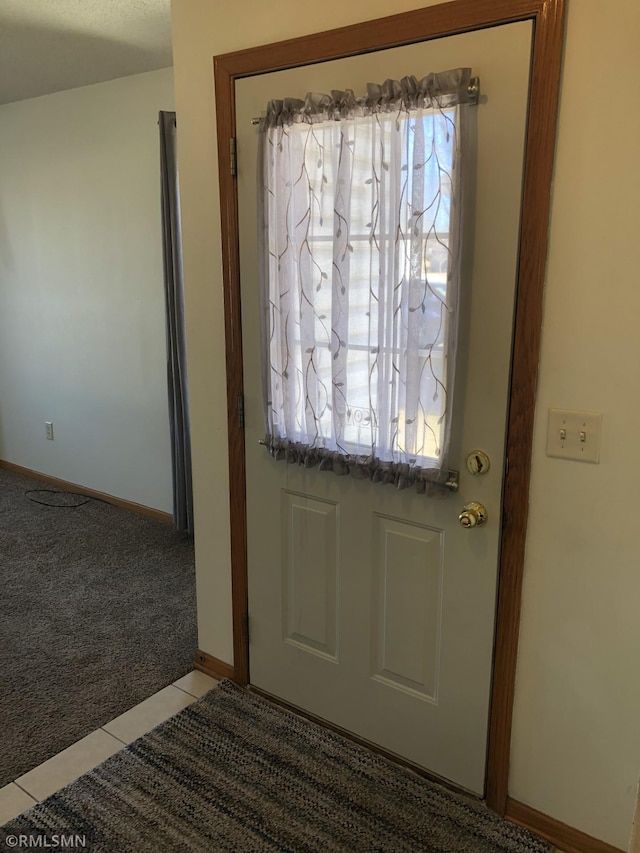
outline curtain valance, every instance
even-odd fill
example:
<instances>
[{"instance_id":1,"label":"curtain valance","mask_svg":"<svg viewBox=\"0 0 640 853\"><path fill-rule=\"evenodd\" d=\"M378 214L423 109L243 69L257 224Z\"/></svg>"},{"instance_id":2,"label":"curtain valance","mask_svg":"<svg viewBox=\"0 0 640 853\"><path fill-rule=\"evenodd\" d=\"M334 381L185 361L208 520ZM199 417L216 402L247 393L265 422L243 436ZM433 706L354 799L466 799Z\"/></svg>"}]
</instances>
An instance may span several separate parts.
<instances>
[{"instance_id":1,"label":"curtain valance","mask_svg":"<svg viewBox=\"0 0 640 853\"><path fill-rule=\"evenodd\" d=\"M289 98L268 101L265 117L261 121L262 128L304 122L308 123L343 119L380 113L416 109L439 109L470 103L471 68L461 68L427 75L420 80L413 76L407 76L399 80L388 79L382 84L368 83L366 95L357 97L352 89L332 90L330 95L308 92L304 100Z\"/></svg>"}]
</instances>

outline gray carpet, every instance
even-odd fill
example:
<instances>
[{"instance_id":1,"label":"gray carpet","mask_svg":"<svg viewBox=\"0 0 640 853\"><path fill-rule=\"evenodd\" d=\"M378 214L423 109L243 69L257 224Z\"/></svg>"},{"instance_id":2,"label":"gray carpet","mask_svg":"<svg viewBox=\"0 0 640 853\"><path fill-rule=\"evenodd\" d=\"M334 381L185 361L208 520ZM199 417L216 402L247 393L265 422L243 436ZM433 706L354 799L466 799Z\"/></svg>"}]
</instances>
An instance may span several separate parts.
<instances>
[{"instance_id":1,"label":"gray carpet","mask_svg":"<svg viewBox=\"0 0 640 853\"><path fill-rule=\"evenodd\" d=\"M25 490L55 488L0 468L0 679L0 787L32 768L191 670L197 643L193 540L175 532L171 526L93 499L80 508L54 508L30 502ZM41 493L31 496L48 502L81 502L85 499Z\"/></svg>"},{"instance_id":2,"label":"gray carpet","mask_svg":"<svg viewBox=\"0 0 640 853\"><path fill-rule=\"evenodd\" d=\"M0 843L10 835L59 836L84 836L87 850L113 853L189 851L247 853L332 853L361 853L545 853L550 847L521 828L500 819L478 803L433 784L320 727L275 706L225 680L203 698L75 782L0 829Z\"/></svg>"}]
</instances>

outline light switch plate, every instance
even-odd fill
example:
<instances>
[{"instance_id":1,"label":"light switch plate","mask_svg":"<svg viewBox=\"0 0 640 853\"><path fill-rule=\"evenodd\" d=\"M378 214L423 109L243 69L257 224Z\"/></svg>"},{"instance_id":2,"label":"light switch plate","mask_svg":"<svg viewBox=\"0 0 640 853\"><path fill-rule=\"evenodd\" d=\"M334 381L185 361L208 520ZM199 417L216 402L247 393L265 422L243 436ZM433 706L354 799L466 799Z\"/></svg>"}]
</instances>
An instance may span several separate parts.
<instances>
[{"instance_id":1,"label":"light switch plate","mask_svg":"<svg viewBox=\"0 0 640 853\"><path fill-rule=\"evenodd\" d=\"M547 444L546 452L548 456L564 458L581 461L595 463L599 463L602 422L602 413L573 411L557 409L549 409Z\"/></svg>"}]
</instances>

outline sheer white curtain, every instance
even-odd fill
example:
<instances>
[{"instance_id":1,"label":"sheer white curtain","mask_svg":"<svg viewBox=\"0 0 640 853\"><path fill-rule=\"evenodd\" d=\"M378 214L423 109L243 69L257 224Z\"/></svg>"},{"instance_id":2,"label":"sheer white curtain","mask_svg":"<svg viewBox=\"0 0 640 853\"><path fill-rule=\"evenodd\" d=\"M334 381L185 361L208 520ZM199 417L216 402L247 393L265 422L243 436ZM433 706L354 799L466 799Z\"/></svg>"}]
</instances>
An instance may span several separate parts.
<instances>
[{"instance_id":1,"label":"sheer white curtain","mask_svg":"<svg viewBox=\"0 0 640 853\"><path fill-rule=\"evenodd\" d=\"M460 264L463 119L470 81L470 69L459 70L367 86L367 95L357 99L352 91L270 102L260 128L259 181L266 445L274 457L406 487L415 483L420 492L446 481L456 342Z\"/></svg>"}]
</instances>

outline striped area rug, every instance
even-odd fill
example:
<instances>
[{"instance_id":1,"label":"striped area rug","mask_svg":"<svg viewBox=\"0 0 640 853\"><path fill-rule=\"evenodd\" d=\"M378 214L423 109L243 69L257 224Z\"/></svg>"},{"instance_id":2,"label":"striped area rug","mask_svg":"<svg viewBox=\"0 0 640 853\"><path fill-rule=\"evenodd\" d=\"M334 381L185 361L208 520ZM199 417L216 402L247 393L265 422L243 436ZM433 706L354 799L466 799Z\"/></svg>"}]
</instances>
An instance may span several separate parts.
<instances>
[{"instance_id":1,"label":"striped area rug","mask_svg":"<svg viewBox=\"0 0 640 853\"><path fill-rule=\"evenodd\" d=\"M434 785L331 732L275 706L226 680L197 702L53 796L0 829L0 842L12 844L11 835L85 839L85 851L170 853L177 851L248 853L283 851L290 853L324 853L328 851L398 853L547 853L548 845L519 828L495 816L478 803Z\"/></svg>"}]
</instances>

